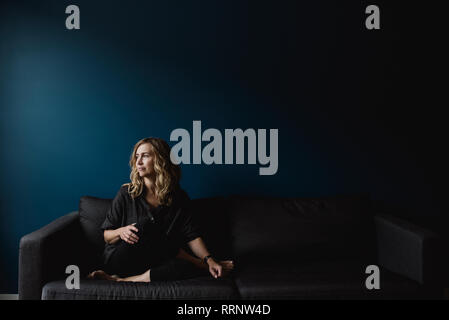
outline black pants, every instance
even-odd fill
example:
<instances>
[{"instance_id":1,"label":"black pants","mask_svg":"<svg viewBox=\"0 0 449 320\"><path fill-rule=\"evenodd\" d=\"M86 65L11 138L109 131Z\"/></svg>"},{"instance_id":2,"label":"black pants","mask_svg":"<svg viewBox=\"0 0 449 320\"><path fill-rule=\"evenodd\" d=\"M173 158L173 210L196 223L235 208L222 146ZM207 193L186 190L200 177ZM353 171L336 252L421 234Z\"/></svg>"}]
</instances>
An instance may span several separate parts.
<instances>
[{"instance_id":1,"label":"black pants","mask_svg":"<svg viewBox=\"0 0 449 320\"><path fill-rule=\"evenodd\" d=\"M138 242L134 244L129 244L120 239L116 244L116 248L105 267L105 271L110 274L115 274L121 277L127 277L141 274L150 269L150 281L179 280L191 278L209 274L208 270L199 268L188 261L176 258L179 249L172 244L166 239L164 234L153 224L147 223L143 225L136 225L138 232L136 233L139 238Z\"/></svg>"}]
</instances>

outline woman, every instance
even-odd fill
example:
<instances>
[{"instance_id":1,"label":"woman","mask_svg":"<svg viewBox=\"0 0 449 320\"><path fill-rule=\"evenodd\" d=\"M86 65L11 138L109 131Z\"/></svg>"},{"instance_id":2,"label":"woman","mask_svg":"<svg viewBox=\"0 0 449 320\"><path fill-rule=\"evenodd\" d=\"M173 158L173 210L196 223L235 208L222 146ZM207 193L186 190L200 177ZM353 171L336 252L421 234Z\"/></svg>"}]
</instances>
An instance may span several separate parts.
<instances>
[{"instance_id":1,"label":"woman","mask_svg":"<svg viewBox=\"0 0 449 320\"><path fill-rule=\"evenodd\" d=\"M211 255L200 236L198 228L194 223L188 209L190 197L178 186L181 174L180 167L170 162L170 148L164 140L157 138L146 138L137 142L133 149L129 163L131 168L130 182L122 186L113 200L111 208L102 226L106 243L103 255L105 268L91 273L88 278L122 281L145 282L167 280L176 280L189 278L210 273L215 278L222 277L233 269L233 261L223 261L217 262ZM192 256L181 248L187 244L196 257Z\"/></svg>"}]
</instances>

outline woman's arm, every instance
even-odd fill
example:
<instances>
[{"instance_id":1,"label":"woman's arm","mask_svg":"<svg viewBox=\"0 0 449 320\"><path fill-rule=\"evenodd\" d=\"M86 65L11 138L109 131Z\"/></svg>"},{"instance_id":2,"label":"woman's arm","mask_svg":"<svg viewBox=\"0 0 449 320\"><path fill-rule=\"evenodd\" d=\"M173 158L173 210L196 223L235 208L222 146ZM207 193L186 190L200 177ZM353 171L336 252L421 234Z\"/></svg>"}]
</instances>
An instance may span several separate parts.
<instances>
[{"instance_id":1,"label":"woman's arm","mask_svg":"<svg viewBox=\"0 0 449 320\"><path fill-rule=\"evenodd\" d=\"M114 229L116 230L105 230L104 233L104 241L109 244L113 244L117 242L120 238L119 231L119 229Z\"/></svg>"},{"instance_id":2,"label":"woman's arm","mask_svg":"<svg viewBox=\"0 0 449 320\"><path fill-rule=\"evenodd\" d=\"M119 239L121 239L128 243L133 244L137 242L138 240L138 236L132 231L138 232L138 230L134 224L130 225L113 230L105 230L104 233L104 238L105 242L109 244L112 244L116 243Z\"/></svg>"},{"instance_id":3,"label":"woman's arm","mask_svg":"<svg viewBox=\"0 0 449 320\"><path fill-rule=\"evenodd\" d=\"M197 238L188 242L188 244L193 253L199 258L202 259L210 254L206 247L204 242L201 237L197 237Z\"/></svg>"},{"instance_id":4,"label":"woman's arm","mask_svg":"<svg viewBox=\"0 0 449 320\"><path fill-rule=\"evenodd\" d=\"M205 257L210 255L210 254L206 247L204 242L201 237L197 237L197 238L188 242L188 244L190 248L195 255L201 259ZM221 277L222 273L222 266L218 263L212 258L207 259L207 263L209 267L209 271L215 278L220 277Z\"/></svg>"}]
</instances>

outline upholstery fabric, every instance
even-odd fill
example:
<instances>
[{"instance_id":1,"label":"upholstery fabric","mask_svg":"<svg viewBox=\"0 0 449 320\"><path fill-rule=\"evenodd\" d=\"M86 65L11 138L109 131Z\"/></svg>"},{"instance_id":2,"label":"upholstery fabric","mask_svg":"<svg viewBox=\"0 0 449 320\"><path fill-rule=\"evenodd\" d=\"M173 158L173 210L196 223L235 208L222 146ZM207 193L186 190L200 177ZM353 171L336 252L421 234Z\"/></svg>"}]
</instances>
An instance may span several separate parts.
<instances>
[{"instance_id":1,"label":"upholstery fabric","mask_svg":"<svg viewBox=\"0 0 449 320\"><path fill-rule=\"evenodd\" d=\"M366 279L369 275L365 273L367 265L361 261L339 260L340 261L312 262L277 265L273 263L268 263L264 265L248 265L235 274L235 280L241 299L345 299L409 299L426 297L426 294L417 282L405 279L380 267L380 289L367 289L365 283Z\"/></svg>"},{"instance_id":2,"label":"upholstery fabric","mask_svg":"<svg viewBox=\"0 0 449 320\"><path fill-rule=\"evenodd\" d=\"M105 199L88 196L82 196L79 202L79 212L80 224L86 238L91 245L98 251L102 252L104 245L103 233L100 228L104 221L107 213L110 208L112 203L112 199Z\"/></svg>"},{"instance_id":3,"label":"upholstery fabric","mask_svg":"<svg viewBox=\"0 0 449 320\"><path fill-rule=\"evenodd\" d=\"M395 272L402 274L422 284L427 283L431 284L440 283L446 278L447 264L447 260L442 258L442 253L448 249L435 233L419 227L401 219L385 215L377 215L375 218L377 240L379 249L379 262L389 270Z\"/></svg>"},{"instance_id":4,"label":"upholstery fabric","mask_svg":"<svg viewBox=\"0 0 449 320\"><path fill-rule=\"evenodd\" d=\"M121 282L115 282L104 280L82 280L80 283L80 289L74 290L66 289L65 282L61 280L48 283L42 289L42 300L145 300L149 299L156 300L199 299L218 300L237 299L237 291L233 282L228 278L215 279L210 277L199 277L199 278L176 281L165 281L145 283Z\"/></svg>"},{"instance_id":5,"label":"upholstery fabric","mask_svg":"<svg viewBox=\"0 0 449 320\"><path fill-rule=\"evenodd\" d=\"M45 283L65 276L65 270L66 266L73 264L81 263L81 258L82 245L79 244L82 240L79 225L78 212L72 212L55 220L46 226L22 237L19 246L19 299L39 299L41 295L41 291L42 287Z\"/></svg>"},{"instance_id":6,"label":"upholstery fabric","mask_svg":"<svg viewBox=\"0 0 449 320\"><path fill-rule=\"evenodd\" d=\"M264 259L268 256L287 256L299 259L300 261L309 260L350 257L355 258L372 258L374 251L374 225L367 195L355 195L353 196L340 196L316 198L292 198L248 197L236 196L231 199L230 204L231 236L234 255L240 259L249 260L259 257Z\"/></svg>"}]
</instances>

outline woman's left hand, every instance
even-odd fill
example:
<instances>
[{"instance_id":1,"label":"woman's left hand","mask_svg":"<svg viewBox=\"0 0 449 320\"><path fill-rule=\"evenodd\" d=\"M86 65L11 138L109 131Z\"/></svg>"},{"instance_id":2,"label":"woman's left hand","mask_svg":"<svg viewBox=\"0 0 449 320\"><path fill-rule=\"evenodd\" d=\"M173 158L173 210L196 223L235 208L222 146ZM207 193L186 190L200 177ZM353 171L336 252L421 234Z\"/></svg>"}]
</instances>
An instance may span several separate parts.
<instances>
[{"instance_id":1,"label":"woman's left hand","mask_svg":"<svg viewBox=\"0 0 449 320\"><path fill-rule=\"evenodd\" d=\"M212 258L209 258L207 262L209 266L209 271L214 278L217 278L222 276L222 269L223 267Z\"/></svg>"}]
</instances>

